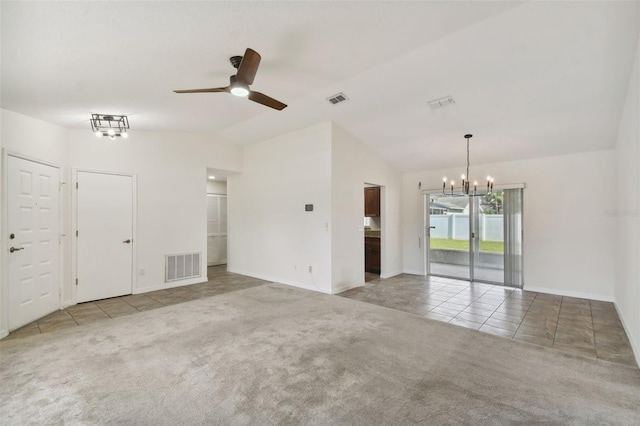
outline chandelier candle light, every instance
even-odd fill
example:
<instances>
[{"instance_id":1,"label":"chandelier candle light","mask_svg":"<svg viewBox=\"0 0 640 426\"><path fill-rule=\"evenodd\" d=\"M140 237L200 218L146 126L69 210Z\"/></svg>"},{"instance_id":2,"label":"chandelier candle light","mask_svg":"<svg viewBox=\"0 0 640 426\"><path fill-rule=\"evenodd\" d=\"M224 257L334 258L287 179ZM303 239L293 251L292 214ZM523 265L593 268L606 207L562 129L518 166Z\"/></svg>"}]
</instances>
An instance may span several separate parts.
<instances>
[{"instance_id":1,"label":"chandelier candle light","mask_svg":"<svg viewBox=\"0 0 640 426\"><path fill-rule=\"evenodd\" d=\"M474 135L470 134L466 134L464 137L466 138L467 150L467 159L466 174L461 175L462 183L461 188L463 193L454 193L455 182L451 179L450 184L451 190L450 195L455 196L473 196L490 194L493 192L493 188L494 178L490 176L487 176L487 188L486 193L478 193L477 188L478 182L476 181L473 182L473 192L470 191L470 184L469 169L470 165L469 156L469 140ZM446 195L447 178L444 176L442 191Z\"/></svg>"}]
</instances>

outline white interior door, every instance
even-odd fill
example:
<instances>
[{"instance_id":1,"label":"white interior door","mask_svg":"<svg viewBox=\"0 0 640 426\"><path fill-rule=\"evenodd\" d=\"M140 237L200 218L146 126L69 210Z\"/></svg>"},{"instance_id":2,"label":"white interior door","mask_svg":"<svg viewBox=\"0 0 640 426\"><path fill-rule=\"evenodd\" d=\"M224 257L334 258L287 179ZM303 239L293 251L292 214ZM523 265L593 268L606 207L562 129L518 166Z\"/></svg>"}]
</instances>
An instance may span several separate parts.
<instances>
[{"instance_id":1,"label":"white interior door","mask_svg":"<svg viewBox=\"0 0 640 426\"><path fill-rule=\"evenodd\" d=\"M218 265L227 263L227 199L226 195L211 194L207 194L207 265L210 266Z\"/></svg>"},{"instance_id":2,"label":"white interior door","mask_svg":"<svg viewBox=\"0 0 640 426\"><path fill-rule=\"evenodd\" d=\"M59 231L59 169L54 167L15 157L8 156L7 204L8 244L8 296L9 330L13 330L59 309L60 304L59 263L60 258Z\"/></svg>"},{"instance_id":3,"label":"white interior door","mask_svg":"<svg viewBox=\"0 0 640 426\"><path fill-rule=\"evenodd\" d=\"M77 303L125 295L132 293L133 271L133 253L134 185L132 176L78 171L77 178Z\"/></svg>"}]
</instances>

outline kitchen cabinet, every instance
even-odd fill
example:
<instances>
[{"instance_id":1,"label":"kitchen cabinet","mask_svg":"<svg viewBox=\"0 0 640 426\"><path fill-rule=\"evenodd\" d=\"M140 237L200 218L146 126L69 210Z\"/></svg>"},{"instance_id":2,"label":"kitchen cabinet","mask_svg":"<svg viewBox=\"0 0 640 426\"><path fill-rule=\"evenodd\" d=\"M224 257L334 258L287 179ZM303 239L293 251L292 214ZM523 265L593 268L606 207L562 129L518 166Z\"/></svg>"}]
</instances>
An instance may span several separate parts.
<instances>
[{"instance_id":1,"label":"kitchen cabinet","mask_svg":"<svg viewBox=\"0 0 640 426\"><path fill-rule=\"evenodd\" d=\"M365 237L365 272L380 274L381 266L381 249L380 238Z\"/></svg>"},{"instance_id":2,"label":"kitchen cabinet","mask_svg":"<svg viewBox=\"0 0 640 426\"><path fill-rule=\"evenodd\" d=\"M365 212L365 217L380 217L380 187L365 187L364 190L364 194L365 204L364 208Z\"/></svg>"}]
</instances>

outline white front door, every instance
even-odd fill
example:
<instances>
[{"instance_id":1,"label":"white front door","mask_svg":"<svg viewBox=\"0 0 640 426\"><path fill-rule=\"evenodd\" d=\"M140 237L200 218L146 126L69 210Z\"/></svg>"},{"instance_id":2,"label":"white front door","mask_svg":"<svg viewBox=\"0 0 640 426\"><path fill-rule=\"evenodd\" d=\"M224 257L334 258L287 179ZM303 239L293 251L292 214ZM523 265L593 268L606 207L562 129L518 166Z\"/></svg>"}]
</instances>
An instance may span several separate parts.
<instances>
[{"instance_id":1,"label":"white front door","mask_svg":"<svg viewBox=\"0 0 640 426\"><path fill-rule=\"evenodd\" d=\"M14 330L60 308L59 263L60 259L59 230L59 168L11 156L7 157L8 170L7 181L7 205L8 245L7 249L8 265L8 296L9 330Z\"/></svg>"},{"instance_id":2,"label":"white front door","mask_svg":"<svg viewBox=\"0 0 640 426\"><path fill-rule=\"evenodd\" d=\"M227 263L227 195L207 194L207 266L213 266Z\"/></svg>"},{"instance_id":3,"label":"white front door","mask_svg":"<svg viewBox=\"0 0 640 426\"><path fill-rule=\"evenodd\" d=\"M132 293L133 271L133 252L134 242L133 238L134 202L134 181L133 176L79 171L77 177L77 303L125 295Z\"/></svg>"}]
</instances>

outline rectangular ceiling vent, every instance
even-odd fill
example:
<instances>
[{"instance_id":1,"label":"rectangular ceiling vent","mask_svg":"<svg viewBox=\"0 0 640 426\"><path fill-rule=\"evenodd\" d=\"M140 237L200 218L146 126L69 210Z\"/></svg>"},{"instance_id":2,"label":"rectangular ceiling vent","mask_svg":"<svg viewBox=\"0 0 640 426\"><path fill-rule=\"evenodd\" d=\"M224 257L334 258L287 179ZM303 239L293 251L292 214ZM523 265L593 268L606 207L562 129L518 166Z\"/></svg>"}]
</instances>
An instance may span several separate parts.
<instances>
[{"instance_id":1,"label":"rectangular ceiling vent","mask_svg":"<svg viewBox=\"0 0 640 426\"><path fill-rule=\"evenodd\" d=\"M201 253L191 253L167 255L165 257L165 282L169 282L174 281L201 276Z\"/></svg>"},{"instance_id":2,"label":"rectangular ceiling vent","mask_svg":"<svg viewBox=\"0 0 640 426\"><path fill-rule=\"evenodd\" d=\"M332 96L326 99L330 102L330 103L334 105L347 101L348 99L344 93L339 93L337 94Z\"/></svg>"},{"instance_id":3,"label":"rectangular ceiling vent","mask_svg":"<svg viewBox=\"0 0 640 426\"><path fill-rule=\"evenodd\" d=\"M429 101L428 103L429 107L433 110L441 109L449 106L455 104L454 100L451 96L447 96L445 97Z\"/></svg>"}]
</instances>

